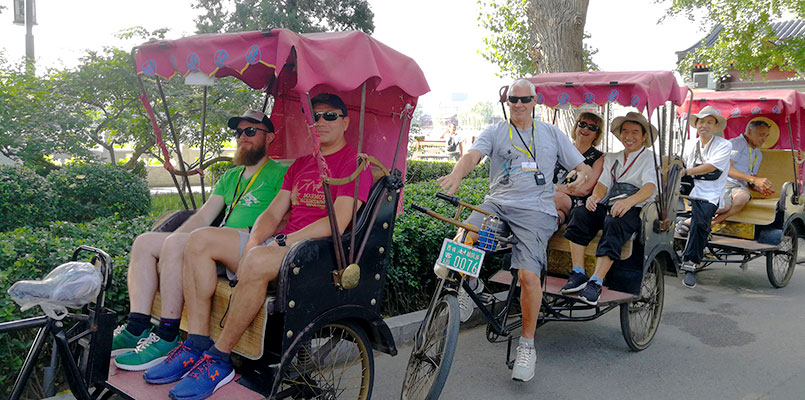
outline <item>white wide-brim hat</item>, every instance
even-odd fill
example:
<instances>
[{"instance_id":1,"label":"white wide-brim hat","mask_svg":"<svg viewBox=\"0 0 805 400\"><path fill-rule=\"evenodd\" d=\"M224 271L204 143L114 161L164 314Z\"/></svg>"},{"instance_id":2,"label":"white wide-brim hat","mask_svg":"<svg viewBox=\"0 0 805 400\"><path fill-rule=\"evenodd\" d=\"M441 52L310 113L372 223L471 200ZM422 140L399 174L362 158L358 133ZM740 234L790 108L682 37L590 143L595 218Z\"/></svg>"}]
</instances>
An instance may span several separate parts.
<instances>
[{"instance_id":1,"label":"white wide-brim hat","mask_svg":"<svg viewBox=\"0 0 805 400\"><path fill-rule=\"evenodd\" d=\"M714 117L717 120L716 131L718 131L713 133L723 132L726 127L727 122L725 117L721 116L719 111L715 108L708 105L701 109L698 114L692 114L689 119L689 123L691 127L696 128L696 124L698 120L705 117L710 116Z\"/></svg>"},{"instance_id":2,"label":"white wide-brim hat","mask_svg":"<svg viewBox=\"0 0 805 400\"><path fill-rule=\"evenodd\" d=\"M641 113L633 112L629 112L624 116L616 117L612 122L610 131L621 141L620 135L621 125L625 122L632 122L640 124L648 134L644 143L644 147L650 147L653 142L658 137L658 131Z\"/></svg>"}]
</instances>

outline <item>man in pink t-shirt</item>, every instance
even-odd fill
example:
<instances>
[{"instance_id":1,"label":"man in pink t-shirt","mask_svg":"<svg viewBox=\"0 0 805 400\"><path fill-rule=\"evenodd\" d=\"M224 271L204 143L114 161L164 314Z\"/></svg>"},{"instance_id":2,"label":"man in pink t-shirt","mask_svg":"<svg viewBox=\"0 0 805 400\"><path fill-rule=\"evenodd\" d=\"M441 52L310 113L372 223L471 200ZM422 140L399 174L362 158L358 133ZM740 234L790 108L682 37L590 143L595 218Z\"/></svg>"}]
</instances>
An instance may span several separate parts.
<instances>
[{"instance_id":1,"label":"man in pink t-shirt","mask_svg":"<svg viewBox=\"0 0 805 400\"><path fill-rule=\"evenodd\" d=\"M217 281L216 272L210 268L199 268L189 263L184 264L184 291L186 304L195 304L188 312L188 337L160 364L146 371L144 378L151 383L168 383L182 379L170 392L173 399L206 398L235 376L229 354L261 308L269 282L277 277L282 260L292 245L305 239L327 237L332 234L327 212L320 171L314 155L299 157L287 171L280 191L268 207L257 219L251 231L236 272L238 283L231 298L230 309L238 311L228 313L226 325L217 342L213 344L209 336L210 307ZM356 170L357 152L347 145L344 135L350 121L345 104L339 97L331 94L319 94L311 100L316 129L321 137L321 152L329 169L328 176L335 178L347 177ZM354 199L354 182L330 187L339 233L343 232L351 222L353 205L356 200L359 206L367 200L373 180L369 169L365 169L359 176L358 198ZM290 215L285 228L278 232L282 219L289 210ZM195 363L198 369L210 372L202 374L188 373Z\"/></svg>"}]
</instances>

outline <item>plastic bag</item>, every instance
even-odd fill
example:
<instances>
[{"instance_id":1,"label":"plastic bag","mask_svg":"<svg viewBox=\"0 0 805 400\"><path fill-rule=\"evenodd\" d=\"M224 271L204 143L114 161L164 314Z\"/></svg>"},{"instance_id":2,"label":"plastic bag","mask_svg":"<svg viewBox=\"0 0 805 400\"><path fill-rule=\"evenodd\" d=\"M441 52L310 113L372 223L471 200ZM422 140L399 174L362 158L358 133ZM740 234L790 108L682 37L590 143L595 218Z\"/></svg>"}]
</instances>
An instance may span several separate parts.
<instances>
[{"instance_id":1,"label":"plastic bag","mask_svg":"<svg viewBox=\"0 0 805 400\"><path fill-rule=\"evenodd\" d=\"M98 268L88 262L68 262L57 267L41 280L18 281L11 286L8 291L9 296L20 306L23 312L35 306L39 305L50 318L61 319L67 314L67 308L78 308L96 299L101 289L103 278Z\"/></svg>"}]
</instances>

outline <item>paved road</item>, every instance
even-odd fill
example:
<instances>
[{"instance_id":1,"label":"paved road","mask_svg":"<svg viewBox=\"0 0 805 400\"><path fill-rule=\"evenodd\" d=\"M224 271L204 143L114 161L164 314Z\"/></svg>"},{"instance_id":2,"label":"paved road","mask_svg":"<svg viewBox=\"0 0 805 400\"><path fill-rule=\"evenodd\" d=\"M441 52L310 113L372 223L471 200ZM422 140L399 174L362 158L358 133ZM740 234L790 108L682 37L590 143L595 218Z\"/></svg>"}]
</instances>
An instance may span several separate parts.
<instances>
[{"instance_id":1,"label":"paved road","mask_svg":"<svg viewBox=\"0 0 805 400\"><path fill-rule=\"evenodd\" d=\"M642 352L634 353L629 351L621 335L618 311L613 311L595 321L583 323L554 323L541 327L537 332L537 376L529 383L518 383L510 380L510 372L505 366L506 343L490 344L484 339L484 326L461 332L456 357L441 399L553 399L557 400L612 399L738 399L742 400L805 399L805 334L805 270L799 269L785 289L773 289L766 278L765 259L752 263L746 273L735 266L718 266L699 274L698 286L693 290L683 287L679 278L666 277L666 297L661 326L651 346ZM399 349L398 356L380 355L376 357L376 375L373 399L397 399L410 349L407 345Z\"/></svg>"}]
</instances>

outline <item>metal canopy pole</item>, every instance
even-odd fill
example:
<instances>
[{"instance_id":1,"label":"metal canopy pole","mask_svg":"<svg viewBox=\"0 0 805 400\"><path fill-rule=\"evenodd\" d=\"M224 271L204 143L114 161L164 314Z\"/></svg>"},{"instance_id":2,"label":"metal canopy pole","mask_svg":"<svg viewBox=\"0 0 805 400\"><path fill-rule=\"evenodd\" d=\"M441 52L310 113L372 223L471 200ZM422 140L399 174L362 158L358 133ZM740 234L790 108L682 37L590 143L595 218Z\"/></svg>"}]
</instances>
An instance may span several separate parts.
<instances>
[{"instance_id":1,"label":"metal canopy pole","mask_svg":"<svg viewBox=\"0 0 805 400\"><path fill-rule=\"evenodd\" d=\"M200 147L199 164L199 168L203 170L203 164L205 152L204 151L204 144L206 123L207 105L208 86L203 86L203 98L202 113L201 132ZM205 184L204 175L200 174L201 191L202 199L202 203L206 201ZM190 193L191 198L193 198L192 189Z\"/></svg>"},{"instance_id":2,"label":"metal canopy pole","mask_svg":"<svg viewBox=\"0 0 805 400\"><path fill-rule=\"evenodd\" d=\"M145 107L153 126L155 136L157 136L157 141L162 142L157 131L162 131L159 127L155 116L152 110L141 75L136 73L137 67L134 53L137 49L135 46L130 54L130 61L137 77L139 86L141 90L141 98L144 107ZM173 181L185 209L189 209L188 205L184 197L179 183L176 178L175 174L172 170L168 169L172 180ZM168 152L163 145L159 146L166 158L164 162L170 163Z\"/></svg>"},{"instance_id":3,"label":"metal canopy pole","mask_svg":"<svg viewBox=\"0 0 805 400\"><path fill-rule=\"evenodd\" d=\"M355 227L359 189L360 173L354 181L354 191L352 213L352 218L351 220L353 227L350 232L350 241L349 262L350 264L355 262L354 253L355 255L355 237L356 231ZM364 132L366 97L366 83L364 80L361 90L361 102L359 128L359 136L357 153L360 155L362 151ZM369 231L365 234L368 235L371 231L371 227L369 227ZM356 159L356 165L359 166L360 164Z\"/></svg>"},{"instance_id":4,"label":"metal canopy pole","mask_svg":"<svg viewBox=\"0 0 805 400\"><path fill-rule=\"evenodd\" d=\"M159 93L171 132L176 148L181 174L190 195L190 200L193 207L195 210L197 207L195 202L187 173L181 152L180 145L170 113L164 93L161 83L160 77L156 75L156 81Z\"/></svg>"}]
</instances>

